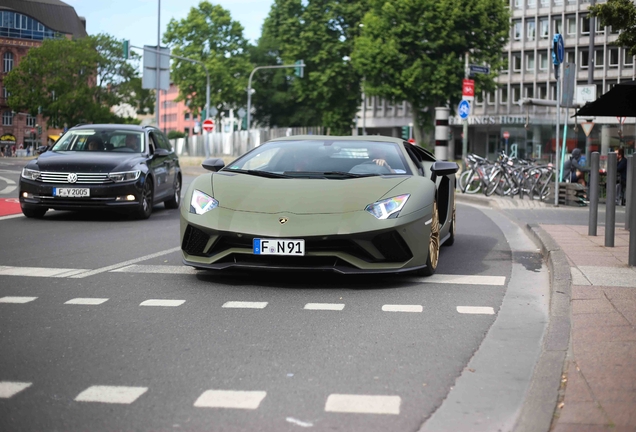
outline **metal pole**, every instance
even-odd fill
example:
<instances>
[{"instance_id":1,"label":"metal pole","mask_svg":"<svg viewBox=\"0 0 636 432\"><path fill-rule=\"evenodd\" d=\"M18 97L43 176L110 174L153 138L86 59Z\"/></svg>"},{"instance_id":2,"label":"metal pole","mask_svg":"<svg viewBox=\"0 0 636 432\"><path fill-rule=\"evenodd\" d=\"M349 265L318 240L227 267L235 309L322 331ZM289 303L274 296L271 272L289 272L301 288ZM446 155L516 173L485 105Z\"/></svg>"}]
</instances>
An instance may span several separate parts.
<instances>
[{"instance_id":1,"label":"metal pole","mask_svg":"<svg viewBox=\"0 0 636 432\"><path fill-rule=\"evenodd\" d=\"M157 49L158 53L156 55L156 116L157 128L161 129L160 126L160 71L160 55L159 53L161 49L160 42L160 18L161 0L158 0L158 16L157 39Z\"/></svg>"},{"instance_id":2,"label":"metal pole","mask_svg":"<svg viewBox=\"0 0 636 432\"><path fill-rule=\"evenodd\" d=\"M631 183L628 183L627 188L629 192L629 202L625 204L630 206L629 214L630 224L629 249L628 256L628 265L632 267L636 267L636 193L636 156L631 156L628 162L631 162L631 173L632 171Z\"/></svg>"},{"instance_id":3,"label":"metal pole","mask_svg":"<svg viewBox=\"0 0 636 432\"><path fill-rule=\"evenodd\" d=\"M560 169L559 160L559 141L560 119L560 101L561 97L560 92L561 91L560 84L559 67L560 66L556 65L556 84L557 108L556 131L555 138L556 142L555 163L554 168L555 166L555 202L554 204L557 208L559 204L559 186L561 173L559 167Z\"/></svg>"},{"instance_id":4,"label":"metal pole","mask_svg":"<svg viewBox=\"0 0 636 432\"><path fill-rule=\"evenodd\" d=\"M625 199L625 229L628 230L636 231L636 225L632 225L631 219L630 215L632 214L631 206L632 206L632 195L631 191L634 187L636 181L634 176L636 160L632 154L627 157L627 169L626 188L623 192Z\"/></svg>"},{"instance_id":5,"label":"metal pole","mask_svg":"<svg viewBox=\"0 0 636 432\"><path fill-rule=\"evenodd\" d=\"M209 73L207 69L204 64L204 66L206 73L206 120L210 118L210 78ZM204 151L206 159L210 156L209 143L210 133L205 131L204 147Z\"/></svg>"},{"instance_id":6,"label":"metal pole","mask_svg":"<svg viewBox=\"0 0 636 432\"><path fill-rule=\"evenodd\" d=\"M595 24L595 17L590 16L590 29L588 54L588 75L587 84L593 84L594 72L594 53ZM586 160L589 166L591 148L591 136L588 134L586 138L585 148ZM594 6L597 0L590 0L590 5Z\"/></svg>"},{"instance_id":7,"label":"metal pole","mask_svg":"<svg viewBox=\"0 0 636 432\"><path fill-rule=\"evenodd\" d=\"M590 210L589 217L588 236L597 236L598 214L599 190L599 176L600 154L594 151L591 155L591 165L589 191L589 202Z\"/></svg>"},{"instance_id":8,"label":"metal pole","mask_svg":"<svg viewBox=\"0 0 636 432\"><path fill-rule=\"evenodd\" d=\"M467 150L468 142L468 119L466 118L463 122L462 150L462 159L463 169L466 169ZM465 72L464 76L466 80L469 78L469 54L467 51L465 54Z\"/></svg>"},{"instance_id":9,"label":"metal pole","mask_svg":"<svg viewBox=\"0 0 636 432\"><path fill-rule=\"evenodd\" d=\"M606 193L606 207L605 230L605 247L614 247L615 226L616 186L617 162L617 154L614 152L609 152L607 162Z\"/></svg>"},{"instance_id":10,"label":"metal pole","mask_svg":"<svg viewBox=\"0 0 636 432\"><path fill-rule=\"evenodd\" d=\"M362 94L363 100L363 104L362 127L362 134L363 136L366 135L366 94L364 93Z\"/></svg>"}]
</instances>

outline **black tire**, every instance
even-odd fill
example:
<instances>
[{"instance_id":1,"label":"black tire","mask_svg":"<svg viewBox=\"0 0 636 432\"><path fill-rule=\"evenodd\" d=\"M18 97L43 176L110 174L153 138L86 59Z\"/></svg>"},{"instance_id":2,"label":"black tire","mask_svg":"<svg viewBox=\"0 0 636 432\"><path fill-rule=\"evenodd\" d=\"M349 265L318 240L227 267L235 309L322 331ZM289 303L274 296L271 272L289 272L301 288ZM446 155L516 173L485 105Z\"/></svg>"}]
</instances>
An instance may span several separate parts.
<instances>
[{"instance_id":1,"label":"black tire","mask_svg":"<svg viewBox=\"0 0 636 432\"><path fill-rule=\"evenodd\" d=\"M450 237L444 242L443 246L451 246L453 245L455 241L456 225L456 208L455 203L454 201L453 206L451 219L451 223L449 231Z\"/></svg>"},{"instance_id":2,"label":"black tire","mask_svg":"<svg viewBox=\"0 0 636 432\"><path fill-rule=\"evenodd\" d=\"M489 180L488 185L485 190L485 195L487 196L491 196L497 189L500 185L502 180L503 174L502 170L497 172L491 176Z\"/></svg>"},{"instance_id":3,"label":"black tire","mask_svg":"<svg viewBox=\"0 0 636 432\"><path fill-rule=\"evenodd\" d=\"M38 219L43 218L48 209L44 208L22 208L22 213L28 218L36 218Z\"/></svg>"},{"instance_id":4,"label":"black tire","mask_svg":"<svg viewBox=\"0 0 636 432\"><path fill-rule=\"evenodd\" d=\"M166 209L178 209L180 205L181 199L181 178L178 174L174 186L174 191L173 196L171 199L164 201L164 205Z\"/></svg>"},{"instance_id":5,"label":"black tire","mask_svg":"<svg viewBox=\"0 0 636 432\"><path fill-rule=\"evenodd\" d=\"M416 270L416 273L420 276L428 277L434 274L438 266L440 249L440 233L439 216L437 204L435 200L433 211L431 225L431 229L428 241L429 247L426 263L426 267Z\"/></svg>"},{"instance_id":6,"label":"black tire","mask_svg":"<svg viewBox=\"0 0 636 432\"><path fill-rule=\"evenodd\" d=\"M139 206L133 215L140 220L148 219L152 213L152 209L154 200L153 191L152 180L150 177L146 177L141 194Z\"/></svg>"}]
</instances>

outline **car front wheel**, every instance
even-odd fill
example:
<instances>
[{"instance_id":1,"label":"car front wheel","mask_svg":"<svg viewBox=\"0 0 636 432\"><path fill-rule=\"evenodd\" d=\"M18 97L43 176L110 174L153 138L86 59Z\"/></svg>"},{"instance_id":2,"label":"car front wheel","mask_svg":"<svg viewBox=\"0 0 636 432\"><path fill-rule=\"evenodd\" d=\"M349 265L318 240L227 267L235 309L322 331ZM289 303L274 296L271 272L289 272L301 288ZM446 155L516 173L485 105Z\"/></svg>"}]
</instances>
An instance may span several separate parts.
<instances>
[{"instance_id":1,"label":"car front wheel","mask_svg":"<svg viewBox=\"0 0 636 432\"><path fill-rule=\"evenodd\" d=\"M48 209L44 208L22 208L22 213L28 218L43 218Z\"/></svg>"},{"instance_id":2,"label":"car front wheel","mask_svg":"<svg viewBox=\"0 0 636 432\"><path fill-rule=\"evenodd\" d=\"M440 249L440 233L439 216L437 202L435 201L433 205L433 209L430 227L430 233L428 241L428 254L426 262L426 267L417 270L417 273L422 276L430 276L434 274L438 265Z\"/></svg>"},{"instance_id":3,"label":"car front wheel","mask_svg":"<svg viewBox=\"0 0 636 432\"><path fill-rule=\"evenodd\" d=\"M166 209L175 209L179 208L181 197L181 179L178 175L175 181L173 196L171 199L164 201L164 205Z\"/></svg>"},{"instance_id":4,"label":"car front wheel","mask_svg":"<svg viewBox=\"0 0 636 432\"><path fill-rule=\"evenodd\" d=\"M150 177L147 177L144 182L141 195L140 200L139 206L135 212L136 218L141 220L149 218L152 212L153 202L153 192L152 181Z\"/></svg>"}]
</instances>

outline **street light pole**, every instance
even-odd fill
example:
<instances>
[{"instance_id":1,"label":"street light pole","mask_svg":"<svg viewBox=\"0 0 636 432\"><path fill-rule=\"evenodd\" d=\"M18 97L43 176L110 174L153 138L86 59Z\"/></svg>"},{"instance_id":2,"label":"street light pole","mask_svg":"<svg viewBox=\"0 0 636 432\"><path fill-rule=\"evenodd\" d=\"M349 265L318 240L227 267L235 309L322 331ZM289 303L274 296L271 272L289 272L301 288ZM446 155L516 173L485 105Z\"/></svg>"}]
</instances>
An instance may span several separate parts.
<instances>
[{"instance_id":1,"label":"street light pole","mask_svg":"<svg viewBox=\"0 0 636 432\"><path fill-rule=\"evenodd\" d=\"M160 41L160 18L161 0L158 0L158 15L157 38L157 42L156 65L156 118L157 126L160 130L160 67L160 48L161 50Z\"/></svg>"}]
</instances>

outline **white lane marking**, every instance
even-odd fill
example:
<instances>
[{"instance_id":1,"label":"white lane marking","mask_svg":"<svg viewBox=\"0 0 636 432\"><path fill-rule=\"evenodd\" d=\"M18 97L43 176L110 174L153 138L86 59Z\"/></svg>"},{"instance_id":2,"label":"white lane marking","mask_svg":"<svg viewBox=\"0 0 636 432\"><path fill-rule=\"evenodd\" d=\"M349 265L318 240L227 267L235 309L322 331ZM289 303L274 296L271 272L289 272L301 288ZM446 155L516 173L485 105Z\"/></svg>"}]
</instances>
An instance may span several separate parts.
<instances>
[{"instance_id":1,"label":"white lane marking","mask_svg":"<svg viewBox=\"0 0 636 432\"><path fill-rule=\"evenodd\" d=\"M63 277L87 271L88 270L82 269L52 268L32 267L22 267L0 266L0 276L18 276L41 277Z\"/></svg>"},{"instance_id":2,"label":"white lane marking","mask_svg":"<svg viewBox=\"0 0 636 432\"><path fill-rule=\"evenodd\" d=\"M331 394L326 401L325 411L330 412L355 413L380 414L389 414L398 415L400 411L401 398L398 396L362 395L340 394Z\"/></svg>"},{"instance_id":3,"label":"white lane marking","mask_svg":"<svg viewBox=\"0 0 636 432\"><path fill-rule=\"evenodd\" d=\"M8 194L12 192L17 189L16 182L10 179L4 177L0 177L0 180L2 180L7 183L7 185L4 189L0 190L0 194Z\"/></svg>"},{"instance_id":4,"label":"white lane marking","mask_svg":"<svg viewBox=\"0 0 636 432\"><path fill-rule=\"evenodd\" d=\"M308 422L304 422L300 420L291 417L287 417L286 420L286 421L297 425L303 427L312 427L313 425L313 423Z\"/></svg>"},{"instance_id":5,"label":"white lane marking","mask_svg":"<svg viewBox=\"0 0 636 432\"><path fill-rule=\"evenodd\" d=\"M267 393L264 391L240 391L218 390L207 390L194 402L194 407L219 408L252 409L257 409Z\"/></svg>"},{"instance_id":6,"label":"white lane marking","mask_svg":"<svg viewBox=\"0 0 636 432\"><path fill-rule=\"evenodd\" d=\"M109 300L108 298L76 298L69 300L63 304L78 305L98 305L103 303Z\"/></svg>"},{"instance_id":7,"label":"white lane marking","mask_svg":"<svg viewBox=\"0 0 636 432\"><path fill-rule=\"evenodd\" d=\"M149 389L145 387L112 386L91 386L79 394L75 399L76 401L121 404L130 404L133 402Z\"/></svg>"},{"instance_id":8,"label":"white lane marking","mask_svg":"<svg viewBox=\"0 0 636 432\"><path fill-rule=\"evenodd\" d=\"M9 215L0 217L0 221L10 219L21 217L25 217L24 216L22 213L18 213L18 214Z\"/></svg>"},{"instance_id":9,"label":"white lane marking","mask_svg":"<svg viewBox=\"0 0 636 432\"><path fill-rule=\"evenodd\" d=\"M144 261L161 256L182 250L180 247L176 247L170 249L158 252L153 254L147 255L134 259L89 271L71 276L73 278L83 278L106 272L110 271L143 261Z\"/></svg>"},{"instance_id":10,"label":"white lane marking","mask_svg":"<svg viewBox=\"0 0 636 432\"><path fill-rule=\"evenodd\" d=\"M382 311L395 312L423 312L423 306L421 305L383 305L382 307Z\"/></svg>"},{"instance_id":11,"label":"white lane marking","mask_svg":"<svg viewBox=\"0 0 636 432\"><path fill-rule=\"evenodd\" d=\"M30 297L10 296L6 296L1 298L0 299L0 303L20 303L18 304L27 303L33 301L37 299L37 297Z\"/></svg>"},{"instance_id":12,"label":"white lane marking","mask_svg":"<svg viewBox=\"0 0 636 432\"><path fill-rule=\"evenodd\" d=\"M2 381L0 384L0 398L9 398L22 391L32 385L32 383L22 382L18 382Z\"/></svg>"},{"instance_id":13,"label":"white lane marking","mask_svg":"<svg viewBox=\"0 0 636 432\"><path fill-rule=\"evenodd\" d=\"M344 309L345 305L346 304L340 304L320 303L307 303L304 307L304 309L309 310L332 310L339 311Z\"/></svg>"},{"instance_id":14,"label":"white lane marking","mask_svg":"<svg viewBox=\"0 0 636 432\"><path fill-rule=\"evenodd\" d=\"M166 274L197 274L200 272L192 267L182 265L184 266L164 265L131 265L113 270L110 272L137 273L143 273Z\"/></svg>"},{"instance_id":15,"label":"white lane marking","mask_svg":"<svg viewBox=\"0 0 636 432\"><path fill-rule=\"evenodd\" d=\"M268 303L269 302L253 302L233 301L229 301L222 305L223 308L247 308L262 309L266 307Z\"/></svg>"},{"instance_id":16,"label":"white lane marking","mask_svg":"<svg viewBox=\"0 0 636 432\"><path fill-rule=\"evenodd\" d=\"M506 281L506 276L492 276L470 275L456 275L436 274L428 277L419 279L420 282L429 283L454 284L481 285L504 286Z\"/></svg>"},{"instance_id":17,"label":"white lane marking","mask_svg":"<svg viewBox=\"0 0 636 432\"><path fill-rule=\"evenodd\" d=\"M176 307L181 305L185 303L185 300L171 300L153 299L149 299L140 303L140 306L153 306L172 307Z\"/></svg>"},{"instance_id":18,"label":"white lane marking","mask_svg":"<svg viewBox=\"0 0 636 432\"><path fill-rule=\"evenodd\" d=\"M457 312L464 314L483 314L494 315L495 313L493 308L491 307L477 307L461 306L457 306Z\"/></svg>"}]
</instances>

